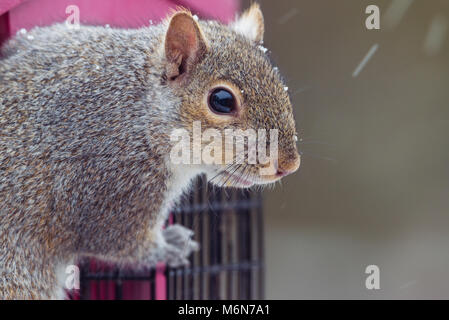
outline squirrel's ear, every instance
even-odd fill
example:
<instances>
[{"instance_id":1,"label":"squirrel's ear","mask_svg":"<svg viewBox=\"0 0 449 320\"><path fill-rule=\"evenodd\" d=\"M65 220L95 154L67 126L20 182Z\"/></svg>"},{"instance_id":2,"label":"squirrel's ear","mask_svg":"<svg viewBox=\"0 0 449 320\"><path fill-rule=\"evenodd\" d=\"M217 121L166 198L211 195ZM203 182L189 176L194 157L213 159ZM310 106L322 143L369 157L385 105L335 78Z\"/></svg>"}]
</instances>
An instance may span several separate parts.
<instances>
[{"instance_id":1,"label":"squirrel's ear","mask_svg":"<svg viewBox=\"0 0 449 320\"><path fill-rule=\"evenodd\" d=\"M264 25L264 20L262 12L258 3L253 3L249 9L248 9L239 17L231 24L231 28L235 31L245 36L250 40L256 43L263 43Z\"/></svg>"},{"instance_id":2,"label":"squirrel's ear","mask_svg":"<svg viewBox=\"0 0 449 320\"><path fill-rule=\"evenodd\" d=\"M189 11L178 11L172 15L169 21L169 25L165 37L165 54L167 62L166 73L169 80L173 81L189 73L195 64L201 61L207 51L207 44L199 25Z\"/></svg>"}]
</instances>

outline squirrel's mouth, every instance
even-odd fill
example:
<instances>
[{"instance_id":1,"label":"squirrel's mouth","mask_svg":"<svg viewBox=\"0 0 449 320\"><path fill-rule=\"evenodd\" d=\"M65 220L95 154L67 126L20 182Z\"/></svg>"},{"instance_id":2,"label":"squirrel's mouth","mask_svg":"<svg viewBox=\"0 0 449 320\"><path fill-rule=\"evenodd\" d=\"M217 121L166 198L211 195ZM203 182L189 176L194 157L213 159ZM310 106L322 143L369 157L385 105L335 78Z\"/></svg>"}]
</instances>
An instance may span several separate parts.
<instances>
[{"instance_id":1,"label":"squirrel's mouth","mask_svg":"<svg viewBox=\"0 0 449 320\"><path fill-rule=\"evenodd\" d=\"M244 176L238 173L231 173L225 170L224 175L225 176L223 181L225 181L224 186L231 187L248 188L257 183L248 176Z\"/></svg>"}]
</instances>

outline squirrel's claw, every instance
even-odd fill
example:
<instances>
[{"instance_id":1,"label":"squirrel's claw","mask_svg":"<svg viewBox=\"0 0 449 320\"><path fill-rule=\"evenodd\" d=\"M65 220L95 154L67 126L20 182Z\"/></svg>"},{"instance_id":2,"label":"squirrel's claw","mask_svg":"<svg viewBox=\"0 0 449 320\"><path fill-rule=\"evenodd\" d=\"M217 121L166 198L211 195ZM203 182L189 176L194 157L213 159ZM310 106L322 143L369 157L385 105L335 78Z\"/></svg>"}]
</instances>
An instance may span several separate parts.
<instances>
[{"instance_id":1,"label":"squirrel's claw","mask_svg":"<svg viewBox=\"0 0 449 320\"><path fill-rule=\"evenodd\" d=\"M178 224L174 224L169 226L163 230L163 236L167 244L164 249L164 261L171 267L177 267L182 266L189 265L189 261L188 258L192 252L199 250L199 244L191 238L194 234L193 231Z\"/></svg>"}]
</instances>

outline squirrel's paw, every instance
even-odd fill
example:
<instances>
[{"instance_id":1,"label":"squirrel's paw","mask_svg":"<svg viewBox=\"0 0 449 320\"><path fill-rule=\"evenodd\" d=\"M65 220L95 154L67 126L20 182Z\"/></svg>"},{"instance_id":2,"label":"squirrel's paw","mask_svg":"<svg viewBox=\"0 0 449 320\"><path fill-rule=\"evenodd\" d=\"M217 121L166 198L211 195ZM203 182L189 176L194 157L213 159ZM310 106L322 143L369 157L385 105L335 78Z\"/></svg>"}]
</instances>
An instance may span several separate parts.
<instances>
[{"instance_id":1,"label":"squirrel's paw","mask_svg":"<svg viewBox=\"0 0 449 320\"><path fill-rule=\"evenodd\" d=\"M189 264L188 258L192 252L199 250L199 244L195 241L191 239L194 233L193 231L183 226L178 224L173 225L169 225L166 229L163 230L163 236L166 242L166 246L164 251L164 260L169 266L173 267L177 267Z\"/></svg>"}]
</instances>

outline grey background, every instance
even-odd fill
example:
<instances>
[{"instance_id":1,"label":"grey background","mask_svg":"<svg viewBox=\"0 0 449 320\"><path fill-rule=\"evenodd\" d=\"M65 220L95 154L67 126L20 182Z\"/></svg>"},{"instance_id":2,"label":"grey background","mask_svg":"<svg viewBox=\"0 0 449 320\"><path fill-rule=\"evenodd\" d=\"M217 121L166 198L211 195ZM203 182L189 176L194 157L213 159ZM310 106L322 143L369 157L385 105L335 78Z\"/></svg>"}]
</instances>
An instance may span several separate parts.
<instances>
[{"instance_id":1,"label":"grey background","mask_svg":"<svg viewBox=\"0 0 449 320\"><path fill-rule=\"evenodd\" d=\"M300 135L304 140L298 145L303 154L300 172L283 180L282 185L265 192L266 238L266 297L275 299L318 298L332 299L341 298L362 299L395 298L449 298L449 31L445 35L440 49L430 53L424 49L432 21L438 16L446 24L449 20L449 0L413 1L401 19L387 19L392 1L328 0L279 1L263 0L261 4L266 22L265 44L283 74L290 89ZM381 30L365 29L365 7L375 3L381 8ZM369 291L365 287L365 268L372 263L380 267L380 290ZM375 43L380 47L356 79L352 77L352 72ZM248 0L241 5L247 8Z\"/></svg>"}]
</instances>

